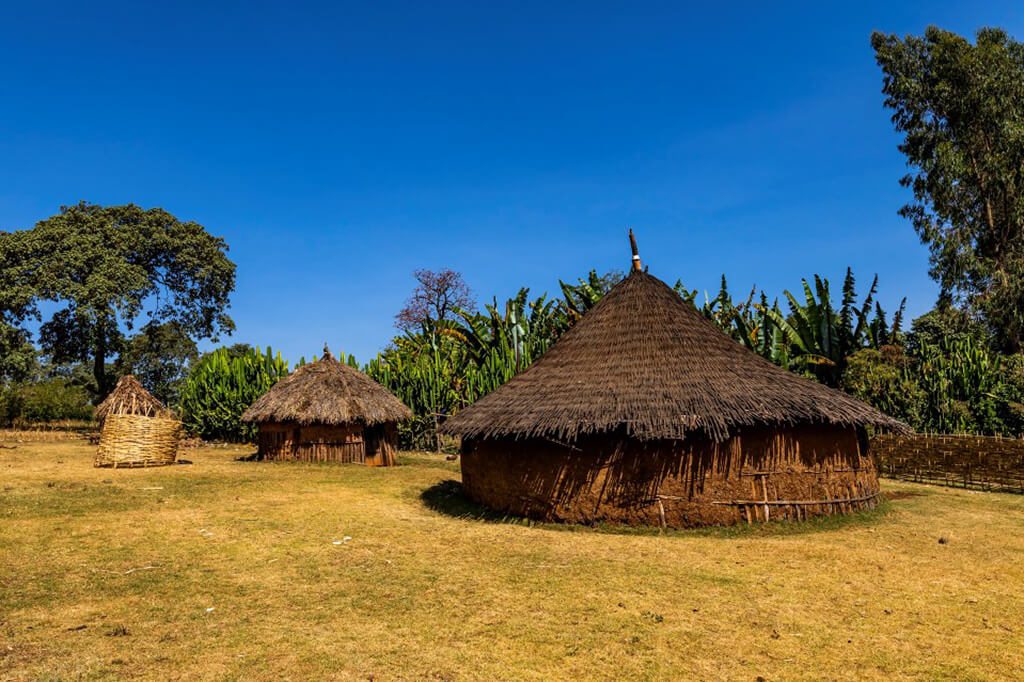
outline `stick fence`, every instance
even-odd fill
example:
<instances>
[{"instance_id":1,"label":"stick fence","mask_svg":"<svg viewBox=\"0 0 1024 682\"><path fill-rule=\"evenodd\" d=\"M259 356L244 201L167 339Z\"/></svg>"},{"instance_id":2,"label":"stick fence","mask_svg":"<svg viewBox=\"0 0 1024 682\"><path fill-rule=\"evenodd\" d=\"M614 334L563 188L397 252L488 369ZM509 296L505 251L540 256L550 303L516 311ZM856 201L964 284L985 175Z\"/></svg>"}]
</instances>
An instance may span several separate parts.
<instances>
[{"instance_id":1,"label":"stick fence","mask_svg":"<svg viewBox=\"0 0 1024 682\"><path fill-rule=\"evenodd\" d=\"M892 478L917 482L992 491L1024 493L1024 440L1010 438L970 435L919 434L908 436L881 434L871 440L871 451L877 458L880 474Z\"/></svg>"}]
</instances>

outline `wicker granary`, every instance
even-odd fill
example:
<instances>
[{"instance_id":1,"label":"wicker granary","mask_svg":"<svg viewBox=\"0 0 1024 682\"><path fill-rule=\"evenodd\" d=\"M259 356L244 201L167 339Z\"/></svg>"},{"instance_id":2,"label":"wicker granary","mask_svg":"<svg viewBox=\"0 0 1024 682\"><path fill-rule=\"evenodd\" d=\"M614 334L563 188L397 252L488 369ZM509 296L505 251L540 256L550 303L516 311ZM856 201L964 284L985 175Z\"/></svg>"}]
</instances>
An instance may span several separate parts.
<instances>
[{"instance_id":1,"label":"wicker granary","mask_svg":"<svg viewBox=\"0 0 1024 682\"><path fill-rule=\"evenodd\" d=\"M386 389L362 373L336 360L325 346L323 358L317 362L300 367L276 384L243 414L243 420L258 423L258 454L261 459L346 462L357 462L372 466L388 466L394 464L397 447L397 423L411 417L411 411Z\"/></svg>"},{"instance_id":2,"label":"wicker granary","mask_svg":"<svg viewBox=\"0 0 1024 682\"><path fill-rule=\"evenodd\" d=\"M131 375L120 378L114 389L96 409L95 415L101 426L100 440L95 460L95 467L145 467L175 464L181 432L181 423Z\"/></svg>"},{"instance_id":3,"label":"wicker granary","mask_svg":"<svg viewBox=\"0 0 1024 682\"><path fill-rule=\"evenodd\" d=\"M601 521L684 527L837 513L874 506L879 490L876 468L867 450L866 426L905 432L908 427L856 399L775 366L729 338L663 282L641 270L634 255L634 270L528 369L447 421L443 431L462 437L462 475L464 489L471 498L499 510L547 520L591 523Z\"/></svg>"}]
</instances>

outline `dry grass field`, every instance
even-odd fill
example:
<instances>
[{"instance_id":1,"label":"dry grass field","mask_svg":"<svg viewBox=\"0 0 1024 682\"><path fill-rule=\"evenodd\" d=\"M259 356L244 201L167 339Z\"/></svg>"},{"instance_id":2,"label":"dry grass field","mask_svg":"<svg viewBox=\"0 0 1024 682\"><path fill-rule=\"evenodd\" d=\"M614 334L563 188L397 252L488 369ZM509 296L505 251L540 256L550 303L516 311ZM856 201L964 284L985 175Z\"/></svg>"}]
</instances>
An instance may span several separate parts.
<instances>
[{"instance_id":1,"label":"dry grass field","mask_svg":"<svg viewBox=\"0 0 1024 682\"><path fill-rule=\"evenodd\" d=\"M559 529L482 517L451 493L458 466L436 457L407 455L393 468L242 462L246 448L207 448L183 453L194 464L147 470L93 469L93 449L83 442L11 443L0 451L0 680L132 679L357 680L631 679L786 680L815 679L1019 679L1024 669L1024 497L886 482L891 499L882 509L842 521L697 532L617 532L613 529Z\"/></svg>"}]
</instances>

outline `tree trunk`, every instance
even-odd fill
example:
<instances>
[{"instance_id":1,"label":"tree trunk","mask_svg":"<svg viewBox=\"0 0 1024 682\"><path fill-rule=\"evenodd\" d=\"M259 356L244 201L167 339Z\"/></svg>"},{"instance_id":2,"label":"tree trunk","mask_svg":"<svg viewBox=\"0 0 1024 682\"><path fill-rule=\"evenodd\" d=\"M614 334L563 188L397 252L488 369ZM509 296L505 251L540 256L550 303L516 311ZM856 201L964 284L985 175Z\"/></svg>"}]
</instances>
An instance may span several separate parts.
<instances>
[{"instance_id":1,"label":"tree trunk","mask_svg":"<svg viewBox=\"0 0 1024 682\"><path fill-rule=\"evenodd\" d=\"M106 367L107 343L107 331L106 329L107 321L104 316L97 324L97 330L94 353L93 372L97 387L97 405L108 393Z\"/></svg>"}]
</instances>

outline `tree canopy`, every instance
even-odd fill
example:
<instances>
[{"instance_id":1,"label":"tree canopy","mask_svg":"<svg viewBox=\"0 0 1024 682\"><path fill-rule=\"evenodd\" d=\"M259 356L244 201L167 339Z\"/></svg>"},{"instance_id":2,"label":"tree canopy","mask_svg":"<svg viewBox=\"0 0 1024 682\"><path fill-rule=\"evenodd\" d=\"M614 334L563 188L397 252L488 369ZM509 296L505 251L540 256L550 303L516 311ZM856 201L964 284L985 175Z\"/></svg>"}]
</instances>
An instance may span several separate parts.
<instances>
[{"instance_id":1,"label":"tree canopy","mask_svg":"<svg viewBox=\"0 0 1024 682\"><path fill-rule=\"evenodd\" d=\"M871 40L883 77L884 104L894 111L892 121L897 131L905 135L899 146L912 170L900 180L913 191L914 200L900 210L931 250L931 274L940 284L945 297L957 297L978 311L995 333L997 343L1010 352L1020 350L1024 336L1024 46L999 29L979 29L975 44L956 34L930 26L922 37L873 34Z\"/></svg>"},{"instance_id":2,"label":"tree canopy","mask_svg":"<svg viewBox=\"0 0 1024 682\"><path fill-rule=\"evenodd\" d=\"M84 202L61 208L60 213L37 223L33 229L0 234L0 259L8 266L0 280L0 303L7 318L23 319L30 314L41 320L39 301L56 303L55 311L40 327L40 344L54 362L91 361L100 397L111 387L106 361L123 348L125 330L131 330L143 315L154 324L174 322L179 332L194 338L216 338L220 333L233 331L234 324L226 312L235 280L235 264L227 258L228 245L196 222L182 221L161 208L144 209L133 204L107 207Z\"/></svg>"}]
</instances>

